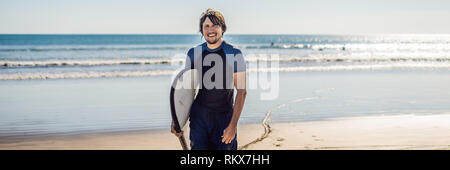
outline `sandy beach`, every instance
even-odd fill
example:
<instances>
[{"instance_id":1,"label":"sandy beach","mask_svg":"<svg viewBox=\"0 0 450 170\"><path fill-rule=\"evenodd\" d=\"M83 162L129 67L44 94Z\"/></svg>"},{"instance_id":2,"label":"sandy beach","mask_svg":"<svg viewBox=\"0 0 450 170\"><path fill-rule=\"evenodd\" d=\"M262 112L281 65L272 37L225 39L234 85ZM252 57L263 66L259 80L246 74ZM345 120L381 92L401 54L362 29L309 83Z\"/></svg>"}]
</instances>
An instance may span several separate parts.
<instances>
[{"instance_id":1,"label":"sandy beach","mask_svg":"<svg viewBox=\"0 0 450 170\"><path fill-rule=\"evenodd\" d=\"M239 125L238 138L240 149L259 150L319 150L360 149L364 150L395 149L433 149L446 150L450 149L450 114L443 114L441 115L403 115L387 116L355 117L332 119L321 121L304 122L276 123L270 124L270 132L262 139L249 144L259 138L264 134L264 127L260 124L251 124ZM0 149L4 150L39 149L49 150L72 149L78 150L79 149L120 149L167 150L176 150L181 148L177 139L168 131L137 131L102 133L39 137L16 139L0 139ZM188 135L188 130L184 133Z\"/></svg>"}]
</instances>

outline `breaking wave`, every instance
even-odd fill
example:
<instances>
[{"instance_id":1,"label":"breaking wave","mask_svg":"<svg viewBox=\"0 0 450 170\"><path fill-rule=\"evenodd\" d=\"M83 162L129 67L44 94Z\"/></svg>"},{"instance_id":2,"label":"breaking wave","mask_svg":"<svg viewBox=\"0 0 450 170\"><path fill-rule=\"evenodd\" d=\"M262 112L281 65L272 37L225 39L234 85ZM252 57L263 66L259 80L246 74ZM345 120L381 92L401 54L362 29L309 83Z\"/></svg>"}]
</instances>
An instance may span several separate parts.
<instances>
[{"instance_id":1,"label":"breaking wave","mask_svg":"<svg viewBox=\"0 0 450 170\"><path fill-rule=\"evenodd\" d=\"M43 47L13 48L0 48L0 52L41 52L62 51L126 51L131 50L129 51L136 50L185 50L189 48L189 46L129 46L131 47L123 46L114 47L108 46L101 46L99 47Z\"/></svg>"},{"instance_id":2,"label":"breaking wave","mask_svg":"<svg viewBox=\"0 0 450 170\"><path fill-rule=\"evenodd\" d=\"M124 60L59 60L37 61L0 61L0 68L21 67L42 67L65 66L94 66L117 65L139 65L162 64L183 63L185 59L128 59ZM372 58L340 57L284 57L276 59L272 58L247 57L244 59L248 62L259 62L263 61L268 62L302 62L306 63L310 62L317 63L336 62L361 63L394 62L450 62L450 57L416 57L390 58L384 57L376 58Z\"/></svg>"},{"instance_id":3,"label":"breaking wave","mask_svg":"<svg viewBox=\"0 0 450 170\"><path fill-rule=\"evenodd\" d=\"M450 69L450 63L402 63L398 64L381 64L359 65L343 65L321 66L304 66L290 67L268 68L250 68L246 70L249 72L295 72L318 71L358 70L377 70L400 69ZM43 72L24 73L0 74L0 80L15 80L38 79L59 79L82 78L90 78L113 77L135 77L156 76L173 75L176 70L152 70L148 71L122 71L100 72L75 72L53 73L41 73Z\"/></svg>"}]
</instances>

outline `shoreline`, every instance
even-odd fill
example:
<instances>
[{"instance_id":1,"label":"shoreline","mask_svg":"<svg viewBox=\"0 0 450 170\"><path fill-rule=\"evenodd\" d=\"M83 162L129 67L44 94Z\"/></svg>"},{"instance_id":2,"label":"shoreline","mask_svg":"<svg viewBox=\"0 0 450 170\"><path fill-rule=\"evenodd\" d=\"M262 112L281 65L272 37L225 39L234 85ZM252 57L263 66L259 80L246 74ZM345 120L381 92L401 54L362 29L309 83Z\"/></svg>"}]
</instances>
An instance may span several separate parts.
<instances>
[{"instance_id":1,"label":"shoreline","mask_svg":"<svg viewBox=\"0 0 450 170\"><path fill-rule=\"evenodd\" d=\"M440 114L438 115L399 115L377 116L365 116L338 118L318 121L277 123L270 124L270 130L269 134L261 124L243 124L238 126L238 144L240 149L257 150L348 150L408 149L429 149L450 150L450 123L450 114ZM167 127L167 130L139 130L116 132L109 132L52 136L44 136L19 139L14 141L0 141L0 150L24 150L31 149L46 150L85 149L89 150L118 149L133 150L137 149L142 150L176 150L181 149L179 142ZM185 128L185 137L189 146L189 130Z\"/></svg>"}]
</instances>

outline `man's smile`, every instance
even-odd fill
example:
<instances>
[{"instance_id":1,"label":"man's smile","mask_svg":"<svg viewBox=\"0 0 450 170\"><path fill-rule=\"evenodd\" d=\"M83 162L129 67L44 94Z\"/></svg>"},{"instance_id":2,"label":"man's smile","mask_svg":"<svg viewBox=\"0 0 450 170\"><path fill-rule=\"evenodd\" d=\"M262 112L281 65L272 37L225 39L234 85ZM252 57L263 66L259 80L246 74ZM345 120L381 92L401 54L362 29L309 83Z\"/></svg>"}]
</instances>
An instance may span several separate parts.
<instances>
[{"instance_id":1,"label":"man's smile","mask_svg":"<svg viewBox=\"0 0 450 170\"><path fill-rule=\"evenodd\" d=\"M208 33L207 36L210 37L216 37L217 33Z\"/></svg>"}]
</instances>

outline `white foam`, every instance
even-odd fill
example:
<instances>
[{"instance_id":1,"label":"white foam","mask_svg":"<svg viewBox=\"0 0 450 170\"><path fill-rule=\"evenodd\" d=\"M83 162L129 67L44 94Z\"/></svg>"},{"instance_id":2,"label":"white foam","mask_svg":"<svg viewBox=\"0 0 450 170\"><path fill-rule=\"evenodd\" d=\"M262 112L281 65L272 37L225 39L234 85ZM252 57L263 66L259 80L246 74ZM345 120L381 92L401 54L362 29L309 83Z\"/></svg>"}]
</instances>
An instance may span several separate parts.
<instances>
[{"instance_id":1,"label":"white foam","mask_svg":"<svg viewBox=\"0 0 450 170\"><path fill-rule=\"evenodd\" d=\"M15 80L38 79L59 79L82 78L89 78L112 77L138 77L151 76L172 75L174 72L174 70L154 70L150 71L139 71L117 72L77 72L55 73L29 73L23 74L19 73L11 74L0 74L0 80Z\"/></svg>"},{"instance_id":2,"label":"white foam","mask_svg":"<svg viewBox=\"0 0 450 170\"><path fill-rule=\"evenodd\" d=\"M261 68L249 69L246 71L251 72L293 72L316 71L326 71L349 70L375 70L398 69L403 69L401 68L408 69L450 69L450 63L406 63L404 64L386 64L364 65L345 65L323 66L311 66L291 67L269 68Z\"/></svg>"},{"instance_id":3,"label":"white foam","mask_svg":"<svg viewBox=\"0 0 450 170\"><path fill-rule=\"evenodd\" d=\"M281 57L277 59L272 58L268 57L264 58L252 57L247 57L244 59L248 62L258 62L262 61L267 62L272 62L276 61L281 62L419 62L417 61L424 62L448 62L450 61L450 57L373 57L367 58L369 57Z\"/></svg>"},{"instance_id":4,"label":"white foam","mask_svg":"<svg viewBox=\"0 0 450 170\"><path fill-rule=\"evenodd\" d=\"M266 45L243 45L239 48L246 49L310 49L317 50L330 49L341 50L343 49L353 51L381 51L404 50L414 51L421 50L436 50L434 51L444 50L448 51L450 48L447 43L402 43L396 42L398 43L344 43L340 44L334 43L326 44L328 43L314 44L277 44L272 46Z\"/></svg>"},{"instance_id":5,"label":"white foam","mask_svg":"<svg viewBox=\"0 0 450 170\"><path fill-rule=\"evenodd\" d=\"M63 66L92 66L115 65L136 65L157 64L161 64L184 63L184 59L129 59L125 60L59 60L37 61L0 61L0 67L40 67ZM254 57L250 56L246 56L245 59L248 62L259 62L263 61L268 62L272 62L276 61L281 62L419 62L450 62L450 57L383 57L326 57L281 57L277 59L271 58L270 57L264 58Z\"/></svg>"},{"instance_id":6,"label":"white foam","mask_svg":"<svg viewBox=\"0 0 450 170\"><path fill-rule=\"evenodd\" d=\"M105 65L138 64L161 64L180 63L184 62L184 60L178 59L137 59L135 60L130 59L126 60L59 60L37 61L0 61L0 66L7 67L36 67L59 66L93 66Z\"/></svg>"},{"instance_id":7,"label":"white foam","mask_svg":"<svg viewBox=\"0 0 450 170\"><path fill-rule=\"evenodd\" d=\"M404 63L402 64L392 64L358 65L344 65L322 66L309 66L291 67L269 68L252 68L246 70L249 72L295 72L318 71L326 71L349 70L375 70L398 69L450 69L450 63ZM150 71L125 71L103 72L77 72L55 73L28 73L0 74L0 80L15 80L38 79L58 79L81 78L89 78L112 77L134 77L157 76L172 75L177 71L173 70L152 70Z\"/></svg>"}]
</instances>

